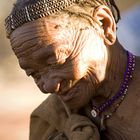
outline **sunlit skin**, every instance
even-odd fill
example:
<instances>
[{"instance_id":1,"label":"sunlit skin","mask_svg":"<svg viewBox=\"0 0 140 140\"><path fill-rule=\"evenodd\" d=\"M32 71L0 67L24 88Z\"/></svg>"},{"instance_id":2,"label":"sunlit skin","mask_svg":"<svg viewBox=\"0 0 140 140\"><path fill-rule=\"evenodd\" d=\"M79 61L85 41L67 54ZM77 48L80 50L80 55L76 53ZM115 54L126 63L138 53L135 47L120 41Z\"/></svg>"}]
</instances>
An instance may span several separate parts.
<instances>
[{"instance_id":1,"label":"sunlit skin","mask_svg":"<svg viewBox=\"0 0 140 140\"><path fill-rule=\"evenodd\" d=\"M77 109L82 107L89 103L89 102L96 94L95 90L105 78L107 64L108 58L107 50L107 46L112 44L115 40L115 25L110 10L102 6L102 8L98 9L94 12L94 16L100 21L96 21L93 26L85 19L78 19L74 20L68 16L59 17L51 18L42 18L25 24L14 31L11 36L10 39L12 47L19 61L21 68L25 70L26 74L33 77L37 85L42 92L47 93L54 93L59 95L71 109ZM105 37L107 33L109 40ZM109 18L110 22L107 22Z\"/></svg>"},{"instance_id":2,"label":"sunlit skin","mask_svg":"<svg viewBox=\"0 0 140 140\"><path fill-rule=\"evenodd\" d=\"M93 15L99 23L94 26L81 21L79 22L73 20L67 16L55 19L51 18L43 18L25 24L18 28L11 34L10 39L12 47L19 61L20 67L25 71L28 76L32 76L40 90L45 93L57 94L67 104L70 109L75 109L77 110L85 106L91 99L95 104L99 105L117 93L123 80L127 62L127 57L126 52L116 39L116 25L113 17L109 9L105 6L101 6L96 9ZM136 56L136 66L132 80L126 97L114 114L112 118L108 120L106 125L108 129L107 136L114 140L118 140L119 135L121 139L124 135L126 138L132 137L136 137L134 132L138 131L140 125L139 116L139 112L140 92L139 87L140 79L139 77L140 73L139 69L140 65L140 59ZM105 113L110 111L116 104L115 102ZM129 127L131 129L127 131Z\"/></svg>"},{"instance_id":3,"label":"sunlit skin","mask_svg":"<svg viewBox=\"0 0 140 140\"><path fill-rule=\"evenodd\" d=\"M31 23L25 24L22 28L23 32L15 32L12 36L11 43L13 47L14 51L18 58L21 68L25 70L26 74L33 77L37 85L43 93L54 93L60 95L64 101L69 103L71 107L78 108L88 103L91 98L95 94L94 91L98 83L104 79L106 66L107 62L107 52L106 47L103 42L103 41L94 28L90 27L83 29L73 29L65 27L61 27L61 23L46 19L42 19L44 20L40 20L39 24L34 23L30 24ZM56 28L59 24L60 27ZM23 36L27 36L24 39Z\"/></svg>"}]
</instances>

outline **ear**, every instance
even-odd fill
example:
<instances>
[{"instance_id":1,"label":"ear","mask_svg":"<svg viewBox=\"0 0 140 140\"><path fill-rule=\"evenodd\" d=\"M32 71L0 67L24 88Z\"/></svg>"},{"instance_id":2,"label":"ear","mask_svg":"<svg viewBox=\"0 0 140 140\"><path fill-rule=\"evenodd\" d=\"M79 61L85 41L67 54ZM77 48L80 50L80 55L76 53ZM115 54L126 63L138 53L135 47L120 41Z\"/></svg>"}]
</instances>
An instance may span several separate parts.
<instances>
[{"instance_id":1,"label":"ear","mask_svg":"<svg viewBox=\"0 0 140 140\"><path fill-rule=\"evenodd\" d=\"M104 5L100 5L102 6L97 7L94 12L93 15L96 20L98 20L97 22L101 25L103 30L104 30L103 33L104 41L105 45L110 46L114 44L116 40L116 25L115 20L110 9L106 6Z\"/></svg>"}]
</instances>

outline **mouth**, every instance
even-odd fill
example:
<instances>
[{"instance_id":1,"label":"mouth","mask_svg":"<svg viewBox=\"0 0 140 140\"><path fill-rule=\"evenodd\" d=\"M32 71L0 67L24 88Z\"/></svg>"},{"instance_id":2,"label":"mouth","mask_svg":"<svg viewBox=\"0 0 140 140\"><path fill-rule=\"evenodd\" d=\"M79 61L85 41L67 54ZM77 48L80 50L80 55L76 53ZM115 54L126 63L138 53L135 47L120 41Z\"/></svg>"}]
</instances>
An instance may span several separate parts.
<instances>
[{"instance_id":1,"label":"mouth","mask_svg":"<svg viewBox=\"0 0 140 140\"><path fill-rule=\"evenodd\" d=\"M75 96L73 95L77 92L78 88L77 90L76 86L79 81L80 80L75 80L77 81L69 81L69 86L67 87L62 90L60 90L59 94L63 101L66 102L70 100Z\"/></svg>"}]
</instances>

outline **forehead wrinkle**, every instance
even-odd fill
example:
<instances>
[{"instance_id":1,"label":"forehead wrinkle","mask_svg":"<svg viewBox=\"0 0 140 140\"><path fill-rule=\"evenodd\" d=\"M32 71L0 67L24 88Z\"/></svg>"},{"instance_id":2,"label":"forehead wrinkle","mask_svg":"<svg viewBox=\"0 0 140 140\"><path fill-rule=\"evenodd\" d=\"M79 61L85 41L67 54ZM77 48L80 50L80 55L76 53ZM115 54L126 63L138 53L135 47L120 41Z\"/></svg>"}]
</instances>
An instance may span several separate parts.
<instances>
[{"instance_id":1,"label":"forehead wrinkle","mask_svg":"<svg viewBox=\"0 0 140 140\"><path fill-rule=\"evenodd\" d=\"M29 56L31 55L32 51L37 51L35 50L40 48L36 46L38 45L33 45L25 49L23 48L19 48L14 50L15 54L16 54L17 58L24 57L24 55ZM30 52L30 53L29 54L29 52Z\"/></svg>"},{"instance_id":2,"label":"forehead wrinkle","mask_svg":"<svg viewBox=\"0 0 140 140\"><path fill-rule=\"evenodd\" d=\"M27 31L32 31L30 32L35 31L39 31L41 28L43 31L46 26L45 24L47 23L41 21L37 19L37 20L26 23L22 25L22 26L17 28L17 29L12 32L11 36L16 36L22 32L25 33Z\"/></svg>"},{"instance_id":3,"label":"forehead wrinkle","mask_svg":"<svg viewBox=\"0 0 140 140\"><path fill-rule=\"evenodd\" d=\"M17 39L16 38L17 42L13 42L11 45L13 50L18 53L18 51L19 51L23 48L26 50L27 49L34 46L35 45L42 46L46 47L44 46L48 46L53 43L48 43L47 38L46 40L46 35L44 36L39 36L41 37L36 36L33 38L34 37L30 38L29 38L20 42L19 43Z\"/></svg>"},{"instance_id":4,"label":"forehead wrinkle","mask_svg":"<svg viewBox=\"0 0 140 140\"><path fill-rule=\"evenodd\" d=\"M44 54L46 54L46 57L50 55L52 55L53 51L52 46L52 44L49 44L49 45L43 42L40 42L36 40L37 41L32 40L31 41L25 42L20 46L22 47L15 48L15 52L18 58L19 58L25 55L29 54L29 57L31 54L32 58L38 58L38 59L42 57L41 55Z\"/></svg>"},{"instance_id":5,"label":"forehead wrinkle","mask_svg":"<svg viewBox=\"0 0 140 140\"><path fill-rule=\"evenodd\" d=\"M35 69L37 65L37 64L32 62L31 59L26 59L28 60L24 59L19 59L19 63L21 68L25 70L30 69Z\"/></svg>"},{"instance_id":6,"label":"forehead wrinkle","mask_svg":"<svg viewBox=\"0 0 140 140\"><path fill-rule=\"evenodd\" d=\"M32 33L28 32L28 34L26 31L26 34L22 34L22 33L18 35L10 40L11 41L11 45L17 47L18 47L23 43L29 40L36 39L34 40L38 40L38 38L42 37L43 35L41 37L41 33L40 35L35 33Z\"/></svg>"},{"instance_id":7,"label":"forehead wrinkle","mask_svg":"<svg viewBox=\"0 0 140 140\"><path fill-rule=\"evenodd\" d=\"M59 24L53 21L50 22L49 20L45 19L46 20L42 19L43 20L37 20L32 22L26 23L20 27L18 28L12 33L10 39L11 37L11 43L12 47L14 43L15 46L20 46L22 42L25 42L26 40L26 39L34 37L34 38L37 37L35 38L40 37L45 37L47 36L48 38L49 34L53 34L53 31L58 29L55 28L56 24L57 25ZM21 42L18 41L21 40Z\"/></svg>"},{"instance_id":8,"label":"forehead wrinkle","mask_svg":"<svg viewBox=\"0 0 140 140\"><path fill-rule=\"evenodd\" d=\"M26 37L27 39L29 38L36 37L45 36L47 32L45 31L48 31L44 28L46 28L46 25L44 24L36 24L34 25L31 21L31 23L23 25L15 30L11 35L10 38L11 44L17 43L17 47L19 42L18 41L18 40L22 40L22 42L26 41Z\"/></svg>"},{"instance_id":9,"label":"forehead wrinkle","mask_svg":"<svg viewBox=\"0 0 140 140\"><path fill-rule=\"evenodd\" d=\"M34 38L30 38L25 41L20 42L19 43L17 39L17 42L11 43L12 49L15 51L19 50L17 49L25 48L25 49L31 46L36 44L37 42L36 37Z\"/></svg>"},{"instance_id":10,"label":"forehead wrinkle","mask_svg":"<svg viewBox=\"0 0 140 140\"><path fill-rule=\"evenodd\" d=\"M23 53L29 49L33 48L33 47L37 46L38 42L37 39L33 38L29 39L27 41L23 42L20 43L20 46L17 46L17 44L13 44L12 48L16 55L19 56ZM19 44L18 43L18 45L19 45Z\"/></svg>"}]
</instances>

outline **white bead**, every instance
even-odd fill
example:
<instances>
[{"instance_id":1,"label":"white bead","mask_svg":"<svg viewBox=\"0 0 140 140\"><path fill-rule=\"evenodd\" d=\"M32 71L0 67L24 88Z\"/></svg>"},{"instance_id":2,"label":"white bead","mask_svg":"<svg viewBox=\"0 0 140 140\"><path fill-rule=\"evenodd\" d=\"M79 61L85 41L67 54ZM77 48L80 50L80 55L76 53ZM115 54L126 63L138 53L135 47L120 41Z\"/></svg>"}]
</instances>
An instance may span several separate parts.
<instances>
[{"instance_id":1,"label":"white bead","mask_svg":"<svg viewBox=\"0 0 140 140\"><path fill-rule=\"evenodd\" d=\"M97 117L97 113L96 110L93 109L91 112L91 114L94 118Z\"/></svg>"},{"instance_id":2,"label":"white bead","mask_svg":"<svg viewBox=\"0 0 140 140\"><path fill-rule=\"evenodd\" d=\"M109 115L105 116L108 118L111 116Z\"/></svg>"}]
</instances>

